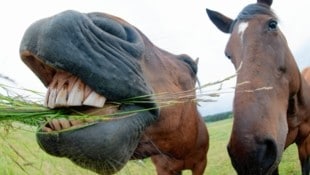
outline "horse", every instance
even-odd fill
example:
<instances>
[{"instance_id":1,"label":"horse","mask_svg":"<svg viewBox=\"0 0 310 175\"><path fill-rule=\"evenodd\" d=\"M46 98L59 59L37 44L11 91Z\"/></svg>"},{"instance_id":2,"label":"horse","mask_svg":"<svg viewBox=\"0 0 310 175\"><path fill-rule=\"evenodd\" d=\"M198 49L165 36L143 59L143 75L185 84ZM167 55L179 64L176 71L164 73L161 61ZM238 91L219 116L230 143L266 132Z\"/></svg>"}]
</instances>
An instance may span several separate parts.
<instances>
[{"instance_id":1,"label":"horse","mask_svg":"<svg viewBox=\"0 0 310 175\"><path fill-rule=\"evenodd\" d=\"M207 14L214 25L221 31L230 35L225 50L226 57L231 61L235 68L236 72L236 84L233 102L233 125L227 149L232 165L238 174L249 174L253 175L264 174L278 174L278 167L283 153L288 146L294 143L297 145L302 172L302 174L309 174L310 164L310 88L305 79L301 74L285 37L278 26L278 18L271 8L273 0L257 0L257 2L246 6L239 14L236 19L232 19L216 11L207 9Z\"/></svg>"},{"instance_id":2,"label":"horse","mask_svg":"<svg viewBox=\"0 0 310 175\"><path fill-rule=\"evenodd\" d=\"M36 134L38 144L46 152L54 156L65 157L82 167L100 174L114 174L124 167L129 160L142 159L150 157L156 168L157 174L166 175L182 174L182 170L188 169L192 171L194 175L202 175L207 164L207 154L209 143L209 135L204 121L199 113L197 107L195 87L197 79L197 63L189 56L185 54L175 55L156 46L137 28L119 17L100 12L84 13L71 10L67 10L50 17L39 20L30 25L25 32L20 44L20 56L23 61L48 89L46 95L44 104L51 109L63 108L94 116L111 116L107 119L54 119L41 126Z\"/></svg>"},{"instance_id":3,"label":"horse","mask_svg":"<svg viewBox=\"0 0 310 175\"><path fill-rule=\"evenodd\" d=\"M308 83L310 83L310 67L307 67L303 69L302 72L303 77L305 78Z\"/></svg>"}]
</instances>

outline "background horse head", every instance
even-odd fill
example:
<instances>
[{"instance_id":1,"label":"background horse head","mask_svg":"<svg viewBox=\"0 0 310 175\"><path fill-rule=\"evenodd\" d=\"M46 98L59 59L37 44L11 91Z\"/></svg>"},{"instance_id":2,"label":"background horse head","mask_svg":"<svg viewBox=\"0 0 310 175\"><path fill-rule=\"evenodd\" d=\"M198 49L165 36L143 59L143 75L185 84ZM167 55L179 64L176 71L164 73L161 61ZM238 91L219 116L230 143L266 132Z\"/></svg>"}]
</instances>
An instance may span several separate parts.
<instances>
[{"instance_id":1,"label":"background horse head","mask_svg":"<svg viewBox=\"0 0 310 175\"><path fill-rule=\"evenodd\" d=\"M307 80L306 81L310 83L310 67L307 67L303 69L302 72L303 77Z\"/></svg>"},{"instance_id":2,"label":"background horse head","mask_svg":"<svg viewBox=\"0 0 310 175\"><path fill-rule=\"evenodd\" d=\"M197 65L188 55L175 55L165 51L153 45L143 33L125 21L117 17L102 13L90 13L86 14L73 11L65 11L49 18L40 20L31 25L25 33L20 46L21 58L40 79L48 89L46 96L45 105L50 108L66 107L88 114L101 115L113 115L117 113L118 117L108 120L93 121L67 120L63 119L53 120L43 126L37 134L37 140L42 149L52 155L69 158L76 164L102 174L112 174L120 170L131 159L141 159L151 156L157 170L158 174L176 174L185 169L191 169L195 175L202 175L206 165L206 155L208 148L208 135L205 124L198 112L195 100L195 89Z\"/></svg>"},{"instance_id":3,"label":"background horse head","mask_svg":"<svg viewBox=\"0 0 310 175\"><path fill-rule=\"evenodd\" d=\"M238 174L266 174L277 173L277 168L284 150L289 145L294 142L298 144L301 163L303 167L303 172L309 172L309 167L308 156L310 152L309 145L306 146L305 134L309 134L309 124L305 122L308 121L309 117L309 88L301 76L293 56L289 48L285 37L278 27L278 18L271 9L272 0L258 0L257 3L248 5L239 13L238 17L234 20L217 12L206 9L211 20L222 32L231 34L226 47L225 52L226 56L231 60L237 71L237 82L233 104L233 128L228 146L228 150L232 163Z\"/></svg>"}]
</instances>

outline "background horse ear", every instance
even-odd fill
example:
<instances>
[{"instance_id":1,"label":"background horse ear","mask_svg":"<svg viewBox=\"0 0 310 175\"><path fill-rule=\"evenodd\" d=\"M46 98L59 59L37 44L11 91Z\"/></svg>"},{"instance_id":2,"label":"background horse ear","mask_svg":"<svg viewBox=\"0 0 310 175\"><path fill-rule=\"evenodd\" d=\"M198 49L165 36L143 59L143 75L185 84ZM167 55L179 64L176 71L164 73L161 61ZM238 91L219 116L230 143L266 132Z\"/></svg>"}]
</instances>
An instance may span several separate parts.
<instances>
[{"instance_id":1,"label":"background horse ear","mask_svg":"<svg viewBox=\"0 0 310 175\"><path fill-rule=\"evenodd\" d=\"M210 19L215 25L215 26L223 32L226 33L230 33L231 25L233 24L233 20L228 17L227 17L222 14L218 12L207 9L206 10L208 15Z\"/></svg>"},{"instance_id":2,"label":"background horse ear","mask_svg":"<svg viewBox=\"0 0 310 175\"><path fill-rule=\"evenodd\" d=\"M194 61L198 66L199 61L199 57L197 57Z\"/></svg>"},{"instance_id":3,"label":"background horse ear","mask_svg":"<svg viewBox=\"0 0 310 175\"><path fill-rule=\"evenodd\" d=\"M272 5L273 0L257 0L257 3L262 3L267 5L270 6Z\"/></svg>"}]
</instances>

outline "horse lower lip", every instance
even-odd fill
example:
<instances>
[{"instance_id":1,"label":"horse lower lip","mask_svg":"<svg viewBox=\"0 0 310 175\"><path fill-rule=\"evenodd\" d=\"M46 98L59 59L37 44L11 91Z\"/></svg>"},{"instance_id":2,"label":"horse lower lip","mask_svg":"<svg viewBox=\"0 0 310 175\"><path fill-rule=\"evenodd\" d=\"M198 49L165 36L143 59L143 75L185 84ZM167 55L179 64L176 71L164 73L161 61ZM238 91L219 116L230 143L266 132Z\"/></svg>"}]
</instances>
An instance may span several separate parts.
<instances>
[{"instance_id":1,"label":"horse lower lip","mask_svg":"<svg viewBox=\"0 0 310 175\"><path fill-rule=\"evenodd\" d=\"M75 130L68 130L56 133L37 132L37 140L41 148L51 155L62 157L67 157L84 168L87 168L102 174L111 174L117 171L123 167L133 154L133 153L137 146L143 132L146 127L156 120L157 116L154 116L150 111L144 111L131 116L105 122L98 122L90 124ZM126 110L141 110L141 107L135 106L129 106ZM103 171L102 167L106 167Z\"/></svg>"}]
</instances>

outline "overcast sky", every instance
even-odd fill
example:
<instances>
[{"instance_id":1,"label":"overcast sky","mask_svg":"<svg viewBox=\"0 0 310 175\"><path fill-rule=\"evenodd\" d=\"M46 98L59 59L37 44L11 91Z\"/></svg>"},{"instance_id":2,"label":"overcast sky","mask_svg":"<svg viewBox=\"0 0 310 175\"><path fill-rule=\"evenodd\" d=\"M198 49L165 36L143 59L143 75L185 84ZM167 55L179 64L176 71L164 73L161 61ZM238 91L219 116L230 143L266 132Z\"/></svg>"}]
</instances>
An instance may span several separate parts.
<instances>
[{"instance_id":1,"label":"overcast sky","mask_svg":"<svg viewBox=\"0 0 310 175\"><path fill-rule=\"evenodd\" d=\"M14 0L0 2L0 19L1 23L0 34L0 74L7 76L16 81L19 86L43 92L45 92L45 88L39 80L22 62L19 57L19 45L23 34L29 25L35 21L69 9L84 12L103 12L112 14L120 17L139 28L152 42L161 48L176 54L186 53L195 59L199 57L199 64L198 77L202 85L211 82L218 81L235 73L232 64L224 57L224 49L229 35L222 33L215 28L207 16L205 9L208 8L219 11L230 17L234 18L244 6L255 1L245 0L149 0L48 0L28 0L26 1ZM303 57L305 51L310 50L310 19L308 21L310 2L306 0L292 1L285 1L275 0L272 7L278 15L281 20L280 26L288 41L291 49L301 69L310 64L310 58ZM227 93L218 98L218 102L206 103L200 103L203 115L231 110L233 93ZM235 84L234 79L225 83L223 87L231 87ZM212 87L214 90L219 87Z\"/></svg>"}]
</instances>

